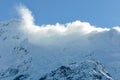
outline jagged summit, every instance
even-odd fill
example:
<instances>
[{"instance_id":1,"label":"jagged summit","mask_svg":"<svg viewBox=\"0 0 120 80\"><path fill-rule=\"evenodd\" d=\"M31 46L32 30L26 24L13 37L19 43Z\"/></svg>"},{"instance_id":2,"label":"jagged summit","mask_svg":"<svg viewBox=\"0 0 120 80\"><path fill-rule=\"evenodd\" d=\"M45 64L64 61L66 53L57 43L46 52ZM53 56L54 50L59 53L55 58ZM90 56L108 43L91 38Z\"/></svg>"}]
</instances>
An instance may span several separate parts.
<instances>
[{"instance_id":1,"label":"jagged summit","mask_svg":"<svg viewBox=\"0 0 120 80\"><path fill-rule=\"evenodd\" d=\"M57 69L53 71L52 71L39 79L40 80L113 80L109 73L106 72L101 63L100 63L96 61L95 61L87 60L89 61L85 61L79 64L76 63L65 66L62 66Z\"/></svg>"}]
</instances>

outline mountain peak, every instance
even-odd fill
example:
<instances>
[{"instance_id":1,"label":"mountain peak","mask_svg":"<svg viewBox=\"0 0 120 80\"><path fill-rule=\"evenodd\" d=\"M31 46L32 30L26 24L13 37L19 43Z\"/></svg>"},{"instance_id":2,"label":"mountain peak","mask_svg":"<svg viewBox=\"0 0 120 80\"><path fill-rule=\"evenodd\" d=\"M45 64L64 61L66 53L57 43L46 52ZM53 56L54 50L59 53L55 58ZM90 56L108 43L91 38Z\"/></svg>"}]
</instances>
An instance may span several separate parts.
<instances>
[{"instance_id":1,"label":"mountain peak","mask_svg":"<svg viewBox=\"0 0 120 80\"><path fill-rule=\"evenodd\" d=\"M105 70L101 63L100 63L96 61L88 60L89 61L85 61L79 64L76 63L65 66L62 66L57 69L53 71L52 71L39 79L40 80L113 80L109 73L105 71Z\"/></svg>"}]
</instances>

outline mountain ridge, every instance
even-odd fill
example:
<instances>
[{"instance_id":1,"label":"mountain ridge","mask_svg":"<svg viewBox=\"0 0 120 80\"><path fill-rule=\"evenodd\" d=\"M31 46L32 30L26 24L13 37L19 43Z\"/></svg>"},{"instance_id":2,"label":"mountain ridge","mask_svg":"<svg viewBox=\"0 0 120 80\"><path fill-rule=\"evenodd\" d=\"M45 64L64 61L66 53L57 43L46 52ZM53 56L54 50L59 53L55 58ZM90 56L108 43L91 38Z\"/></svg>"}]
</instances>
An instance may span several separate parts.
<instances>
[{"instance_id":1,"label":"mountain ridge","mask_svg":"<svg viewBox=\"0 0 120 80\"><path fill-rule=\"evenodd\" d=\"M79 64L76 63L65 66L62 66L55 70L50 72L51 73L47 74L39 79L40 80L113 80L110 74L106 72L101 64L102 63L100 63L96 61L90 60L86 60L88 61L85 61Z\"/></svg>"}]
</instances>

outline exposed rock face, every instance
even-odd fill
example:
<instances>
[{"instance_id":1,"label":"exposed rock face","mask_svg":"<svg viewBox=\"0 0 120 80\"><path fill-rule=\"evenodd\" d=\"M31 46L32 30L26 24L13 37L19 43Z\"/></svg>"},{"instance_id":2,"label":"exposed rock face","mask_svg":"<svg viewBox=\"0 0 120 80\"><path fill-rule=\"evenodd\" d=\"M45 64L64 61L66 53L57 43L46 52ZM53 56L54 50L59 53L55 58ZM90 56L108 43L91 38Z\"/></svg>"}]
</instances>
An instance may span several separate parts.
<instances>
[{"instance_id":1,"label":"exposed rock face","mask_svg":"<svg viewBox=\"0 0 120 80\"><path fill-rule=\"evenodd\" d=\"M65 66L62 66L55 70L50 72L51 73L47 74L39 79L40 80L113 80L109 73L106 72L103 67L100 63L95 61L89 61L91 60L87 61L86 61L79 64L76 63Z\"/></svg>"}]
</instances>

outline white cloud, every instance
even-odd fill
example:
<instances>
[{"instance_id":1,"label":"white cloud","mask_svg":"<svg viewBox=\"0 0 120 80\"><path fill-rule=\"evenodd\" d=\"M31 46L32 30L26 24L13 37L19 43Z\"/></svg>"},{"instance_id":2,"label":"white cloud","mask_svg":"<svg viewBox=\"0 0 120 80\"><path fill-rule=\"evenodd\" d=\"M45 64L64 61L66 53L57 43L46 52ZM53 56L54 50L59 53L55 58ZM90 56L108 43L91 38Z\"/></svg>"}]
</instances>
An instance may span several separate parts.
<instances>
[{"instance_id":1,"label":"white cloud","mask_svg":"<svg viewBox=\"0 0 120 80\"><path fill-rule=\"evenodd\" d=\"M94 36L95 37L94 35L100 34L107 33L114 29L114 30L119 31L120 31L120 28L119 27L115 27L111 29L109 28L104 28L96 27L92 25L91 25L87 22L82 22L78 20L70 23L65 24L61 24L57 23L54 25L49 25L51 24L45 25L40 25L42 26L35 25L33 15L32 17L32 12L30 10L23 6L22 5L19 9L19 11L21 15L23 24L21 26L23 27L21 27L24 33L28 38L30 42L35 44L42 45L56 45L58 46L63 45L67 43L71 43L69 42L71 41L75 42L73 41L77 39L79 40L76 42L80 43L85 44L83 43L85 41L88 41L88 39L90 36ZM89 42L85 42L86 43L91 43ZM81 41L82 41L83 41L82 43Z\"/></svg>"}]
</instances>

